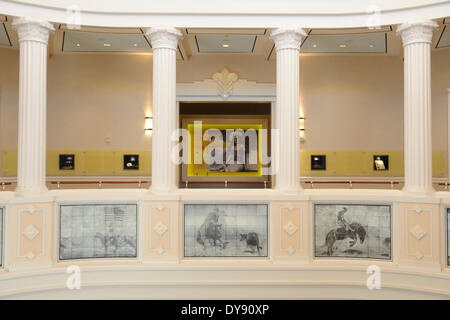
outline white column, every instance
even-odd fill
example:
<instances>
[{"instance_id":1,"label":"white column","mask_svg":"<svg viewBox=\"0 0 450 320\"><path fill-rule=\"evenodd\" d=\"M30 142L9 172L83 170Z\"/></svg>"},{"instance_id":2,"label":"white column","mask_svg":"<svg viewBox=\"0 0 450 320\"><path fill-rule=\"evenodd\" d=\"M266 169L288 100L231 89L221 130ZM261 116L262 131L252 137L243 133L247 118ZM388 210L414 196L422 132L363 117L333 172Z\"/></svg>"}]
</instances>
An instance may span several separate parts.
<instances>
[{"instance_id":1,"label":"white column","mask_svg":"<svg viewBox=\"0 0 450 320\"><path fill-rule=\"evenodd\" d=\"M276 127L279 131L279 142L274 151L277 152L277 170L275 184L275 190L282 192L295 193L301 191L300 180L300 160L299 111L300 106L299 95L300 88L299 79L299 65L300 59L299 54L302 37L306 35L305 31L299 28L283 29L279 28L272 31L271 36L275 43L276 54L277 58L276 62L277 74L277 97L275 111Z\"/></svg>"},{"instance_id":2,"label":"white column","mask_svg":"<svg viewBox=\"0 0 450 320\"><path fill-rule=\"evenodd\" d=\"M46 175L46 103L47 61L47 48L49 35L54 29L52 25L48 22L20 18L13 21L13 25L17 30L20 47L19 92L19 129L17 187L16 191L20 193L41 193L47 190L45 181Z\"/></svg>"},{"instance_id":3,"label":"white column","mask_svg":"<svg viewBox=\"0 0 450 320\"><path fill-rule=\"evenodd\" d=\"M432 184L432 167L431 114L431 73L430 50L433 28L438 26L434 21L422 21L420 22L406 23L399 26L397 32L401 35L404 49L404 142L405 182L404 191L415 193L429 193L434 191Z\"/></svg>"},{"instance_id":4,"label":"white column","mask_svg":"<svg viewBox=\"0 0 450 320\"><path fill-rule=\"evenodd\" d=\"M177 117L176 90L176 56L178 40L181 36L181 32L174 28L153 27L147 30L147 34L150 38L151 43L153 50L153 98L152 105L153 121L152 144L152 184L150 188L154 193L166 193L178 189L177 166L172 159L171 153L175 143L171 138L172 133L178 128Z\"/></svg>"}]
</instances>

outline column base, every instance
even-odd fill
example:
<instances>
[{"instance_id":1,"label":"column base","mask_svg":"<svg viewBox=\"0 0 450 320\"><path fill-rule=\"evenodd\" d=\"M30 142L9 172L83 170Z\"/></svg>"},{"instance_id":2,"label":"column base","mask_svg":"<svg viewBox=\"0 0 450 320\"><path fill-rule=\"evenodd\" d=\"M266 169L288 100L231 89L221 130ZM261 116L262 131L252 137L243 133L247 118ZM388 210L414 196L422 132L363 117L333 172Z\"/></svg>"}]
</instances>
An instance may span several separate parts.
<instances>
[{"instance_id":1,"label":"column base","mask_svg":"<svg viewBox=\"0 0 450 320\"><path fill-rule=\"evenodd\" d=\"M41 196L47 194L49 190L46 186L37 186L35 187L17 187L14 192L17 197L32 197Z\"/></svg>"},{"instance_id":2,"label":"column base","mask_svg":"<svg viewBox=\"0 0 450 320\"><path fill-rule=\"evenodd\" d=\"M416 187L406 186L401 190L404 192L412 195L419 196L425 196L423 197L429 196L435 193L437 191L432 187L424 188Z\"/></svg>"},{"instance_id":3,"label":"column base","mask_svg":"<svg viewBox=\"0 0 450 320\"><path fill-rule=\"evenodd\" d=\"M154 194L158 194L165 195L177 192L179 189L176 187L168 187L160 186L156 187L152 185L151 187L150 185L149 191Z\"/></svg>"},{"instance_id":4,"label":"column base","mask_svg":"<svg viewBox=\"0 0 450 320\"><path fill-rule=\"evenodd\" d=\"M276 188L275 186L274 191L285 194L292 195L298 194L303 192L303 188L300 186L289 186L285 187Z\"/></svg>"}]
</instances>

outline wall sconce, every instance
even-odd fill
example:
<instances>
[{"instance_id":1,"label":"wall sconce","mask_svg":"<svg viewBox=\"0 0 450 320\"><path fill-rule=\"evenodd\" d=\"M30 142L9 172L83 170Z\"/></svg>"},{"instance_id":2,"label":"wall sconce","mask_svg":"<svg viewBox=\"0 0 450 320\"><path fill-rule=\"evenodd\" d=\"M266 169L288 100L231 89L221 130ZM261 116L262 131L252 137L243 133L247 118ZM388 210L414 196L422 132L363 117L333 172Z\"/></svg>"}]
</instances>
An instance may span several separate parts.
<instances>
[{"instance_id":1,"label":"wall sconce","mask_svg":"<svg viewBox=\"0 0 450 320\"><path fill-rule=\"evenodd\" d=\"M153 126L152 117L148 116L146 116L145 119L145 133L146 135L150 135L152 132Z\"/></svg>"},{"instance_id":2,"label":"wall sconce","mask_svg":"<svg viewBox=\"0 0 450 320\"><path fill-rule=\"evenodd\" d=\"M300 118L299 116L299 132L300 140L303 141L304 141L305 137L305 119L302 115Z\"/></svg>"}]
</instances>

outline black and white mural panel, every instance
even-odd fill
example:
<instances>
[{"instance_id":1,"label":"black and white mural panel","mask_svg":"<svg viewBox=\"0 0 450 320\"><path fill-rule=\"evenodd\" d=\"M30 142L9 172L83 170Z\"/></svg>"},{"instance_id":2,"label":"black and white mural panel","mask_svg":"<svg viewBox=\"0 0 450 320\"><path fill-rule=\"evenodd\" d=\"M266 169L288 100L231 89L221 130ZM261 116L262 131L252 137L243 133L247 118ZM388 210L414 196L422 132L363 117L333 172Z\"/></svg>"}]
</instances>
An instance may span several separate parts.
<instances>
[{"instance_id":1,"label":"black and white mural panel","mask_svg":"<svg viewBox=\"0 0 450 320\"><path fill-rule=\"evenodd\" d=\"M184 204L184 257L268 257L268 204Z\"/></svg>"},{"instance_id":2,"label":"black and white mural panel","mask_svg":"<svg viewBox=\"0 0 450 320\"><path fill-rule=\"evenodd\" d=\"M391 207L387 205L323 204L315 204L314 209L315 257L369 258L372 259L380 259L391 260Z\"/></svg>"},{"instance_id":3,"label":"black and white mural panel","mask_svg":"<svg viewBox=\"0 0 450 320\"><path fill-rule=\"evenodd\" d=\"M133 204L116 205L98 204L93 205L60 205L60 237L59 256L60 260L94 258L104 258L137 257L137 205Z\"/></svg>"}]
</instances>

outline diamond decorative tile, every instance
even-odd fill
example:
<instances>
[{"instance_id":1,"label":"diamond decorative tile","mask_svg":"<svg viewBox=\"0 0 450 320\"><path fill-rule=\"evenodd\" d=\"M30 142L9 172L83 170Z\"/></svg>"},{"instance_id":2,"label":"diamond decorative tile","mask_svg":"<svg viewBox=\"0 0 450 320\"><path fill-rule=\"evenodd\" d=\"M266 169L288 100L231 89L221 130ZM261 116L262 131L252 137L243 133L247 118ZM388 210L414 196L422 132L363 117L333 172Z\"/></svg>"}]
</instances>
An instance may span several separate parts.
<instances>
[{"instance_id":1,"label":"diamond decorative tile","mask_svg":"<svg viewBox=\"0 0 450 320\"><path fill-rule=\"evenodd\" d=\"M35 255L33 252L29 252L26 254L26 258L30 260L34 259Z\"/></svg>"},{"instance_id":2,"label":"diamond decorative tile","mask_svg":"<svg viewBox=\"0 0 450 320\"><path fill-rule=\"evenodd\" d=\"M419 253L421 252L416 252L415 255L416 259L419 260L423 258L423 254Z\"/></svg>"},{"instance_id":3,"label":"diamond decorative tile","mask_svg":"<svg viewBox=\"0 0 450 320\"><path fill-rule=\"evenodd\" d=\"M289 236L291 236L296 233L296 232L298 229L298 227L290 221L284 226L284 229L287 234L288 233Z\"/></svg>"},{"instance_id":4,"label":"diamond decorative tile","mask_svg":"<svg viewBox=\"0 0 450 320\"><path fill-rule=\"evenodd\" d=\"M33 225L29 225L24 231L23 233L25 237L31 241L32 240L39 234L39 230L36 229Z\"/></svg>"},{"instance_id":5,"label":"diamond decorative tile","mask_svg":"<svg viewBox=\"0 0 450 320\"><path fill-rule=\"evenodd\" d=\"M288 251L289 255L292 255L295 251L296 250L291 247L290 246L287 250L287 253Z\"/></svg>"},{"instance_id":6,"label":"diamond decorative tile","mask_svg":"<svg viewBox=\"0 0 450 320\"><path fill-rule=\"evenodd\" d=\"M155 225L154 230L155 232L161 236L169 229L161 222L159 222Z\"/></svg>"},{"instance_id":7,"label":"diamond decorative tile","mask_svg":"<svg viewBox=\"0 0 450 320\"><path fill-rule=\"evenodd\" d=\"M411 234L418 240L421 240L426 234L426 233L420 226L416 225L415 227L410 230Z\"/></svg>"},{"instance_id":8,"label":"diamond decorative tile","mask_svg":"<svg viewBox=\"0 0 450 320\"><path fill-rule=\"evenodd\" d=\"M294 208L294 206L290 203L285 207L290 211L292 211Z\"/></svg>"}]
</instances>

